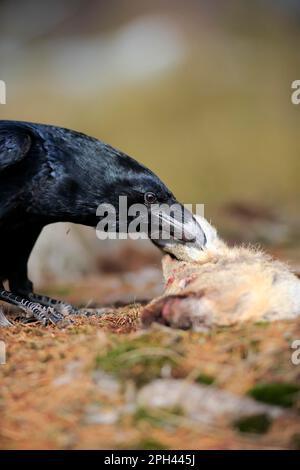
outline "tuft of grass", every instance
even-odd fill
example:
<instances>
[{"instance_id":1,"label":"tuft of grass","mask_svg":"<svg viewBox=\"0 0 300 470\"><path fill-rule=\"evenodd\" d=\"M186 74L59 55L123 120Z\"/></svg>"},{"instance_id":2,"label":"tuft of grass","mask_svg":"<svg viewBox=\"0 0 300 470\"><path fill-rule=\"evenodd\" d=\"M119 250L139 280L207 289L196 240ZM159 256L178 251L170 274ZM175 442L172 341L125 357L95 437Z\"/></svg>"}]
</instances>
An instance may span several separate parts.
<instances>
[{"instance_id":1,"label":"tuft of grass","mask_svg":"<svg viewBox=\"0 0 300 470\"><path fill-rule=\"evenodd\" d=\"M263 434L267 432L272 422L271 418L266 414L251 415L253 416L244 417L238 420L233 423L234 427L243 433L250 433Z\"/></svg>"},{"instance_id":2,"label":"tuft of grass","mask_svg":"<svg viewBox=\"0 0 300 470\"><path fill-rule=\"evenodd\" d=\"M272 383L261 383L256 385L246 393L255 399L255 400L270 404L275 405L286 407L292 407L295 403L297 393L300 391L300 387L293 383L279 383L276 382Z\"/></svg>"}]
</instances>

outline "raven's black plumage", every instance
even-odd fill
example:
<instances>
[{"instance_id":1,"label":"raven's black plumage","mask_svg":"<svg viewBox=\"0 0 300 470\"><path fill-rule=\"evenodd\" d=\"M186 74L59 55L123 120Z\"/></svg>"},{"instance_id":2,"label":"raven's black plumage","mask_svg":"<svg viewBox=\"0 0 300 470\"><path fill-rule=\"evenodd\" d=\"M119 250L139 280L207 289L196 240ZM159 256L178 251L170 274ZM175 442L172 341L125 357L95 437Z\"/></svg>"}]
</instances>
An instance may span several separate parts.
<instances>
[{"instance_id":1,"label":"raven's black plumage","mask_svg":"<svg viewBox=\"0 0 300 470\"><path fill-rule=\"evenodd\" d=\"M32 285L27 276L27 262L32 249L43 227L50 223L61 221L79 223L94 227L97 223L96 211L98 204L105 202L117 205L119 195L127 195L129 204L144 201L144 192L151 192L155 194L158 202L170 204L175 202L174 196L154 173L125 154L96 139L74 131L53 126L23 122L9 121L0 121L0 244L2 251L0 262L0 282L8 280L11 293L20 295L24 299L36 300L32 293ZM2 292L2 298L17 304L21 299L15 300L14 294L8 299L8 293ZM44 299L44 304L50 305L50 301Z\"/></svg>"}]
</instances>

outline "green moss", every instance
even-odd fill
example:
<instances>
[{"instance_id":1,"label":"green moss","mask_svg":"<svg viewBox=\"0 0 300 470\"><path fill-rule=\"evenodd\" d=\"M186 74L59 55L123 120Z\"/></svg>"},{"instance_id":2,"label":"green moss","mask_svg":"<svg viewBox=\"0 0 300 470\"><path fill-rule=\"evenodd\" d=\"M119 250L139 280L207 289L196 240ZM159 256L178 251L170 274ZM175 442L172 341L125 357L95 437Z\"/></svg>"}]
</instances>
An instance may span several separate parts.
<instances>
[{"instance_id":1,"label":"green moss","mask_svg":"<svg viewBox=\"0 0 300 470\"><path fill-rule=\"evenodd\" d=\"M175 366L180 358L179 354L173 349L161 346L159 338L154 338L147 335L129 340L118 340L106 353L97 355L95 359L95 366L118 377L121 380L133 379L138 387L160 376L162 367L166 365Z\"/></svg>"},{"instance_id":2,"label":"green moss","mask_svg":"<svg viewBox=\"0 0 300 470\"><path fill-rule=\"evenodd\" d=\"M202 373L201 373L196 377L195 382L202 384L210 385L214 383L215 379L214 377L208 374Z\"/></svg>"},{"instance_id":3,"label":"green moss","mask_svg":"<svg viewBox=\"0 0 300 470\"><path fill-rule=\"evenodd\" d=\"M295 404L296 394L299 392L300 388L298 385L291 383L262 383L256 385L248 391L248 394L256 400L259 401L274 405L277 405L285 407L291 407Z\"/></svg>"},{"instance_id":4,"label":"green moss","mask_svg":"<svg viewBox=\"0 0 300 470\"><path fill-rule=\"evenodd\" d=\"M159 441L151 438L145 438L138 442L132 449L139 450L166 450L169 448L168 447Z\"/></svg>"},{"instance_id":5,"label":"green moss","mask_svg":"<svg viewBox=\"0 0 300 470\"><path fill-rule=\"evenodd\" d=\"M135 423L145 422L145 421L149 423L154 426L160 426L164 425L164 420L160 415L160 414L154 411L150 410L146 408L141 407L139 408L138 408L133 416L133 419Z\"/></svg>"},{"instance_id":6,"label":"green moss","mask_svg":"<svg viewBox=\"0 0 300 470\"><path fill-rule=\"evenodd\" d=\"M268 415L264 414L258 414L242 418L234 422L234 427L241 432L246 433L253 433L262 434L267 432L272 422Z\"/></svg>"},{"instance_id":7,"label":"green moss","mask_svg":"<svg viewBox=\"0 0 300 470\"><path fill-rule=\"evenodd\" d=\"M136 422L143 421L145 420L148 421L152 422L153 420L153 416L151 412L147 408L141 407L136 410L134 415L133 418ZM155 420L156 422L156 419Z\"/></svg>"}]
</instances>

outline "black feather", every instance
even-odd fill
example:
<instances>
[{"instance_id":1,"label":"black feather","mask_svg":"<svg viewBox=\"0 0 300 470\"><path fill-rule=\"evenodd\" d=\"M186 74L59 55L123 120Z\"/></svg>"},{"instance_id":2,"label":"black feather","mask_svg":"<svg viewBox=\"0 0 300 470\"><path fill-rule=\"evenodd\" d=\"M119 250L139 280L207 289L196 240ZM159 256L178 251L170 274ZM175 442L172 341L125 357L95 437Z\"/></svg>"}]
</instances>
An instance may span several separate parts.
<instances>
[{"instance_id":1,"label":"black feather","mask_svg":"<svg viewBox=\"0 0 300 470\"><path fill-rule=\"evenodd\" d=\"M66 221L93 226L97 225L96 209L100 203L109 203L117 205L119 195L126 194L130 203L144 202L144 192L154 192L157 196L158 202L167 203L175 202L173 195L154 173L130 157L99 140L71 130L48 125L11 121L0 121L0 245L3 249L0 262L0 281L9 280L11 290L24 292L33 289L27 277L27 261L36 240L44 226L52 222Z\"/></svg>"}]
</instances>

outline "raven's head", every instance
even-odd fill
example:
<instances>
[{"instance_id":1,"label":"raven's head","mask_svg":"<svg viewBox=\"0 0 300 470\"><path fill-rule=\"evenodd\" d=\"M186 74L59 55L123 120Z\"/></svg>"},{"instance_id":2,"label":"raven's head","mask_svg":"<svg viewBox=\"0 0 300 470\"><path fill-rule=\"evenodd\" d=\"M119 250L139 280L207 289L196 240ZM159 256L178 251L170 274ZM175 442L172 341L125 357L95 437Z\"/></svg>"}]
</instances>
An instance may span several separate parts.
<instances>
[{"instance_id":1,"label":"raven's head","mask_svg":"<svg viewBox=\"0 0 300 470\"><path fill-rule=\"evenodd\" d=\"M117 221L116 231L132 232L137 231L146 233L153 243L167 252L175 244L186 244L194 248L202 249L206 242L205 233L190 211L177 201L175 197L162 181L150 170L126 155L122 154L118 160L118 165L113 178L113 185L108 186L106 192L110 200L117 209ZM126 202L127 212L120 213L120 195ZM126 221L121 219L126 215Z\"/></svg>"}]
</instances>

